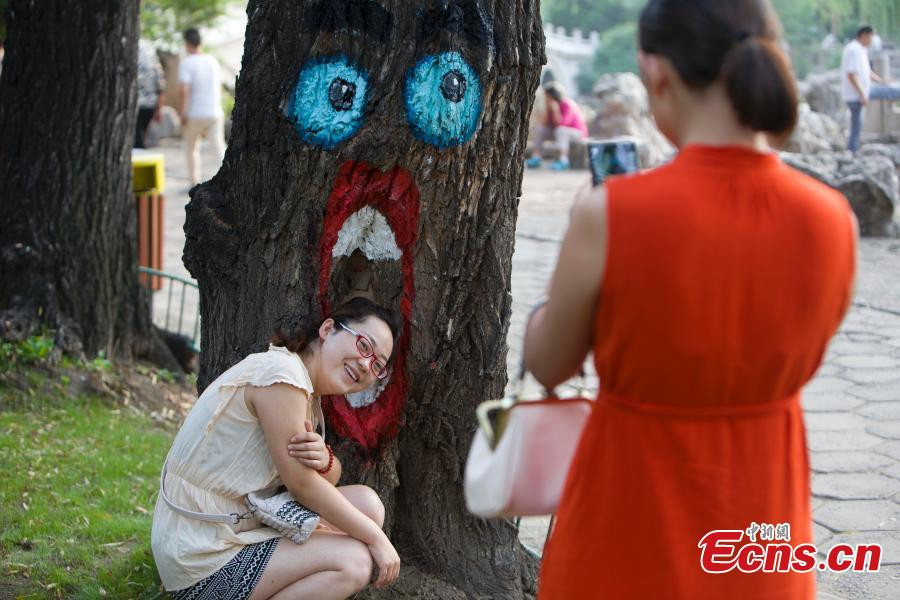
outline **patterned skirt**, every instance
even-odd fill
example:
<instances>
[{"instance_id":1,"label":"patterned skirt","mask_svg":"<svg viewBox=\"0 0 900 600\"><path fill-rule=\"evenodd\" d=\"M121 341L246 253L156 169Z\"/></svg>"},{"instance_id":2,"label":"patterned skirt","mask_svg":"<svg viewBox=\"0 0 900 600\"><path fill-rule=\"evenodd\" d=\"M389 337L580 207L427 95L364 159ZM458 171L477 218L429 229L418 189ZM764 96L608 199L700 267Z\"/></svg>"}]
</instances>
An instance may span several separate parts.
<instances>
[{"instance_id":1,"label":"patterned skirt","mask_svg":"<svg viewBox=\"0 0 900 600\"><path fill-rule=\"evenodd\" d=\"M264 542L247 545L232 559L216 572L190 587L170 593L175 600L246 600L251 595L281 538L274 538Z\"/></svg>"}]
</instances>

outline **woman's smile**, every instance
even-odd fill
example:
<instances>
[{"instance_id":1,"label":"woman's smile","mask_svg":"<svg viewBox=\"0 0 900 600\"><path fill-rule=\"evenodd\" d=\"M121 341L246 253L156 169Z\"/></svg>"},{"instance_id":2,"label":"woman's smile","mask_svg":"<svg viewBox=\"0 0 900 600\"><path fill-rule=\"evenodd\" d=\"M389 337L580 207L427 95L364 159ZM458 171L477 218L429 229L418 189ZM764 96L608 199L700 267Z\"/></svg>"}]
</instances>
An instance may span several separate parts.
<instances>
[{"instance_id":1,"label":"woman's smile","mask_svg":"<svg viewBox=\"0 0 900 600\"><path fill-rule=\"evenodd\" d=\"M344 369L348 377L353 384L358 383L360 378L354 369L348 363L344 363Z\"/></svg>"}]
</instances>

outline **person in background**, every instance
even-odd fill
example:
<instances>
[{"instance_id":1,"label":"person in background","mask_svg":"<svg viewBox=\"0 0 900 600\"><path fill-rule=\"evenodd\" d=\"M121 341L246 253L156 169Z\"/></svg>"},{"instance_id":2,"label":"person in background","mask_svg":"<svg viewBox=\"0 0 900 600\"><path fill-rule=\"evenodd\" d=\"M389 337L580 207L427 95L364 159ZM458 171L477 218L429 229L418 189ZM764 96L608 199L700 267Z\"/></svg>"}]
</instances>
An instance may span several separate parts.
<instances>
[{"instance_id":1,"label":"person in background","mask_svg":"<svg viewBox=\"0 0 900 600\"><path fill-rule=\"evenodd\" d=\"M872 72L867 49L872 45L875 32L872 26L863 26L858 31L856 37L847 44L843 51L841 63L841 76L842 96L850 111L850 131L848 141L848 149L854 153L858 151L865 108L871 100L900 100L900 86L890 85L888 80Z\"/></svg>"},{"instance_id":2,"label":"person in background","mask_svg":"<svg viewBox=\"0 0 900 600\"><path fill-rule=\"evenodd\" d=\"M588 135L588 129L583 115L577 103L566 96L561 85L553 80L544 84L543 89L545 93L546 109L541 118L541 124L534 142L535 146L535 155L529 159L526 164L530 168L540 167L542 160L540 154L542 143L547 140L554 140L559 150L559 158L550 166L555 170L565 170L570 167L569 156L569 148L572 141L580 141L586 139Z\"/></svg>"},{"instance_id":3,"label":"person in background","mask_svg":"<svg viewBox=\"0 0 900 600\"><path fill-rule=\"evenodd\" d=\"M601 187L585 186L577 195L545 305L534 312L525 334L526 367L549 390L579 371L587 354L592 351L601 389L574 456L541 567L539 600L658 598L669 600L814 600L816 574L792 561L788 572L766 572L730 562L757 524L771 525L793 550L814 541L810 506L810 474L800 390L813 377L851 301L855 270L856 222L847 200L838 192L784 164L771 143L786 139L797 123L797 92L789 64L780 46L781 27L769 0L650 0L640 16L638 64L657 127L679 150L673 161L651 171L608 178ZM709 542L721 530L741 533L742 543Z\"/></svg>"},{"instance_id":4,"label":"person in background","mask_svg":"<svg viewBox=\"0 0 900 600\"><path fill-rule=\"evenodd\" d=\"M137 76L138 98L138 113L134 144L135 148L146 148L144 136L151 119L159 122L161 109L163 102L165 81L162 68L155 49L149 41L140 38L138 49L138 71Z\"/></svg>"},{"instance_id":5,"label":"person in background","mask_svg":"<svg viewBox=\"0 0 900 600\"><path fill-rule=\"evenodd\" d=\"M187 55L179 64L179 82L181 86L181 104L182 132L185 140L189 173L192 186L201 182L201 166L199 143L201 137L211 141L219 165L224 157L225 146L224 135L224 115L221 104L221 80L219 64L214 58L203 51L200 33L192 28L185 31L183 36Z\"/></svg>"}]
</instances>

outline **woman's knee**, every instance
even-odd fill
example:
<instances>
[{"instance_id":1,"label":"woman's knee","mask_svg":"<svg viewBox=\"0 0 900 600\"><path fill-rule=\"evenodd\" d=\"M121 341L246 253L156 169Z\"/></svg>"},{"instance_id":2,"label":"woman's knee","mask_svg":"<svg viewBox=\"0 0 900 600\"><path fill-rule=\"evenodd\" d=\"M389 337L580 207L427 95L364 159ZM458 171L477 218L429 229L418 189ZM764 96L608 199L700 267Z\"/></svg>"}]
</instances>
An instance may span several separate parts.
<instances>
[{"instance_id":1,"label":"woman's knee","mask_svg":"<svg viewBox=\"0 0 900 600\"><path fill-rule=\"evenodd\" d=\"M385 516L385 508L377 493L369 487L364 485L352 486L352 497L350 493L348 496L357 508L376 523L379 527L383 527Z\"/></svg>"},{"instance_id":2,"label":"woman's knee","mask_svg":"<svg viewBox=\"0 0 900 600\"><path fill-rule=\"evenodd\" d=\"M350 544L342 558L341 572L356 591L360 590L367 586L371 580L373 568L373 560L370 552L368 548L364 543L354 540L355 543Z\"/></svg>"}]
</instances>

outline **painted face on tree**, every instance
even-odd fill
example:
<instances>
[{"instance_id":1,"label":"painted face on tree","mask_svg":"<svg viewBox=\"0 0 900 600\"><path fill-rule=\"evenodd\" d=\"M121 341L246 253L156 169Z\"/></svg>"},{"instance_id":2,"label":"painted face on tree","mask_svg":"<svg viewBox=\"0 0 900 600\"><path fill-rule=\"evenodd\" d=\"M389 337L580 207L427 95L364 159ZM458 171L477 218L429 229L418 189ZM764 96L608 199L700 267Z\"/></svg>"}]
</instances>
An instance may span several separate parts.
<instances>
[{"instance_id":1,"label":"painted face on tree","mask_svg":"<svg viewBox=\"0 0 900 600\"><path fill-rule=\"evenodd\" d=\"M361 295L399 311L405 321L390 376L370 387L327 398L325 404L333 430L370 451L396 435L408 391L406 367L415 297L416 256L420 227L420 184L413 175L427 176L438 152L461 151L476 135L482 116L483 89L479 73L491 60L490 18L476 0L438 1L419 10L416 34L394 32L392 14L372 0L324 1L304 17L306 33L334 35L315 37L317 43L299 68L283 108L301 144L343 157L364 155L374 147L382 149L379 165L354 158L338 162L327 201L319 245L318 301L324 313L347 298ZM372 47L394 43L410 50L403 73L386 73ZM408 139L383 139L384 131L399 131Z\"/></svg>"}]
</instances>

